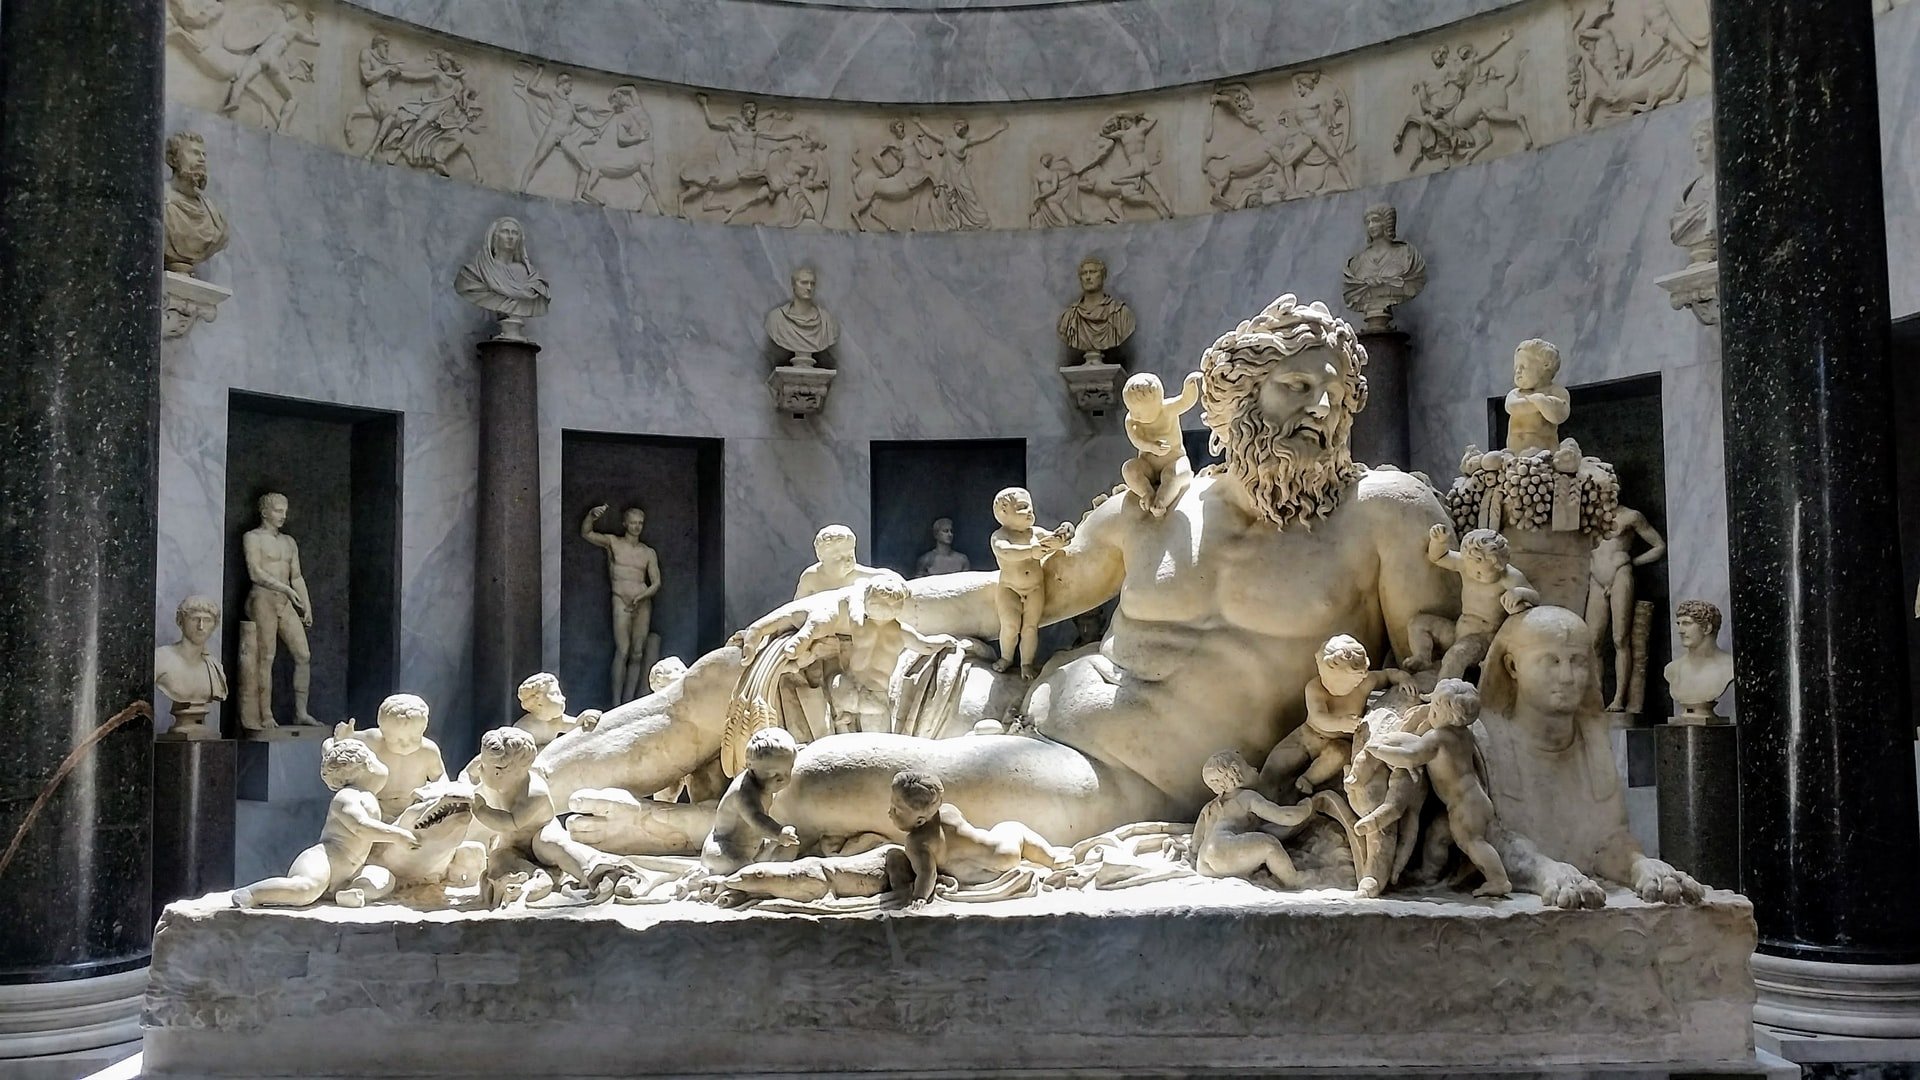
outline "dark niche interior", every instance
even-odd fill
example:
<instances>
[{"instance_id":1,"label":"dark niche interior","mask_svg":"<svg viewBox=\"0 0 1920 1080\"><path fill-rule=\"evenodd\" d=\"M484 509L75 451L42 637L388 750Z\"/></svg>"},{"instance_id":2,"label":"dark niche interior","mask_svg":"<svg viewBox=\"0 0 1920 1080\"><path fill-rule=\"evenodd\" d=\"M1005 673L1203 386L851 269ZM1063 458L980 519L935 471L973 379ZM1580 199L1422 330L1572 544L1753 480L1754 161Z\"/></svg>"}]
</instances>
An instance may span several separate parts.
<instances>
[{"instance_id":1,"label":"dark niche interior","mask_svg":"<svg viewBox=\"0 0 1920 1080\"><path fill-rule=\"evenodd\" d=\"M271 491L287 496L289 513L283 532L294 539L312 604L313 626L306 630L312 661L310 712L327 726L353 716L364 726L372 723L379 701L396 686L399 652L399 529L401 509L400 414L235 391L229 401L222 610L224 663L238 692L240 632L250 586L242 545L242 536L259 524L257 501ZM295 718L292 665L284 642L278 646L273 681L273 716L284 725ZM231 702L221 711L228 735L239 732L239 711Z\"/></svg>"},{"instance_id":2,"label":"dark niche interior","mask_svg":"<svg viewBox=\"0 0 1920 1080\"><path fill-rule=\"evenodd\" d=\"M1653 374L1570 387L1571 414L1567 423L1560 425L1560 437L1575 439L1584 454L1599 457L1613 465L1620 482L1620 504L1639 510L1669 545L1660 375ZM1635 600L1653 603L1653 619L1650 632L1642 723L1656 723L1673 714L1662 672L1671 659L1670 628L1673 611L1669 593L1668 558L1664 558L1634 571ZM1489 399L1489 446L1505 446L1506 420L1503 396ZM1615 679L1611 660L1600 665L1604 695L1611 701ZM1631 553L1637 557L1646 548L1636 540ZM1603 647L1604 655L1611 657L1610 646Z\"/></svg>"},{"instance_id":3,"label":"dark niche interior","mask_svg":"<svg viewBox=\"0 0 1920 1080\"><path fill-rule=\"evenodd\" d=\"M560 550L561 595L560 676L571 709L607 708L614 704L610 670L616 649L607 551L581 538L581 525L590 509L604 503L609 507L596 524L596 532L620 534L625 510L638 506L646 516L640 539L657 553L662 585L653 598L650 633L659 635L659 656L677 655L688 662L723 643L728 631L724 624L723 440L562 431ZM647 693L643 671L639 695Z\"/></svg>"},{"instance_id":4,"label":"dark niche interior","mask_svg":"<svg viewBox=\"0 0 1920 1080\"><path fill-rule=\"evenodd\" d=\"M1023 439L877 441L871 444L871 540L862 560L913 577L919 556L933 548L932 523L942 517L953 519L955 550L967 555L973 570L993 570L995 566L988 540L998 526L992 511L993 498L1002 488L1026 485L1026 445ZM1045 517L1049 507L1040 507L1039 527L1051 528L1059 519Z\"/></svg>"}]
</instances>

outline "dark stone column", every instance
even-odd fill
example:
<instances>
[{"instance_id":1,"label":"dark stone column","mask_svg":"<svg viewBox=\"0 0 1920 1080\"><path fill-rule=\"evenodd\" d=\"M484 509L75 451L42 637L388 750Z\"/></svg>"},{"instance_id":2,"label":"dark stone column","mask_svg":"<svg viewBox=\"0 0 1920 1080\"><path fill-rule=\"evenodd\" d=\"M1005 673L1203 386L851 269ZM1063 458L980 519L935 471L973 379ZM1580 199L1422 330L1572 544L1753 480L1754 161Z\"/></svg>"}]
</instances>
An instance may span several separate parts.
<instances>
[{"instance_id":1,"label":"dark stone column","mask_svg":"<svg viewBox=\"0 0 1920 1080\"><path fill-rule=\"evenodd\" d=\"M1389 464L1411 470L1408 374L1410 339L1406 333L1396 330L1361 330L1357 336L1367 353L1368 405L1354 420L1351 443L1355 459L1371 465Z\"/></svg>"},{"instance_id":2,"label":"dark stone column","mask_svg":"<svg viewBox=\"0 0 1920 1080\"><path fill-rule=\"evenodd\" d=\"M1717 117L1720 268L1733 626L1739 706L1744 891L1754 900L1762 953L1797 961L1885 963L1920 960L1920 925L1910 906L1920 884L1912 737L1894 502L1894 421L1879 124L1871 5L1859 0L1712 0Z\"/></svg>"},{"instance_id":3,"label":"dark stone column","mask_svg":"<svg viewBox=\"0 0 1920 1080\"><path fill-rule=\"evenodd\" d=\"M160 340L162 0L0 0L0 408L0 769L0 851L13 838L69 753L109 718L151 697L156 544L157 367ZM49 982L112 974L145 964L151 939L149 866L153 728L150 719L134 719L89 747L46 802L0 877L0 983Z\"/></svg>"},{"instance_id":4,"label":"dark stone column","mask_svg":"<svg viewBox=\"0 0 1920 1080\"><path fill-rule=\"evenodd\" d=\"M1736 889L1740 880L1738 728L1731 724L1704 725L1671 723L1655 727L1659 857L1713 887Z\"/></svg>"},{"instance_id":5,"label":"dark stone column","mask_svg":"<svg viewBox=\"0 0 1920 1080\"><path fill-rule=\"evenodd\" d=\"M536 361L539 345L529 341L496 338L480 343L481 397L480 407L479 526L477 537L473 697L472 708L476 732L513 723L519 716L515 692L519 682L542 667L542 620L540 496Z\"/></svg>"}]
</instances>

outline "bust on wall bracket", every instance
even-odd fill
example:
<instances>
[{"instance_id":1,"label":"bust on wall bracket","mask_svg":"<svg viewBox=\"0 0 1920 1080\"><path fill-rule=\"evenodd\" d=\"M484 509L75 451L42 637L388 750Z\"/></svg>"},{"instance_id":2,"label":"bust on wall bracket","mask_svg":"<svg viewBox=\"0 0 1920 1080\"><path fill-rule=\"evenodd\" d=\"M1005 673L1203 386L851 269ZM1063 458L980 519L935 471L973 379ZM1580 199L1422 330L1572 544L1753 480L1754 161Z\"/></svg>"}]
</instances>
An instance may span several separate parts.
<instances>
[{"instance_id":1,"label":"bust on wall bracket","mask_svg":"<svg viewBox=\"0 0 1920 1080\"><path fill-rule=\"evenodd\" d=\"M198 321L214 322L218 305L233 295L231 290L196 277L193 273L202 263L225 248L229 238L227 223L214 202L205 195L208 169L204 139L195 132L179 132L167 138L164 157L171 173L164 200L164 295L163 336L170 339L184 336Z\"/></svg>"},{"instance_id":2,"label":"bust on wall bracket","mask_svg":"<svg viewBox=\"0 0 1920 1080\"><path fill-rule=\"evenodd\" d=\"M775 367L767 382L777 409L799 420L821 411L836 371L822 364L823 355L838 342L838 324L829 311L816 302L817 274L811 267L801 266L790 277L791 299L767 312L762 322L768 339L789 358Z\"/></svg>"},{"instance_id":3,"label":"bust on wall bracket","mask_svg":"<svg viewBox=\"0 0 1920 1080\"><path fill-rule=\"evenodd\" d=\"M1070 349L1080 354L1080 361L1059 368L1078 409L1098 417L1116 406L1116 387L1123 367L1108 360L1108 353L1117 350L1132 336L1136 327L1135 317L1128 305L1109 294L1106 289L1108 270L1104 261L1094 255L1082 259L1077 269L1082 296L1062 313L1056 326L1059 339Z\"/></svg>"},{"instance_id":4,"label":"bust on wall bracket","mask_svg":"<svg viewBox=\"0 0 1920 1080\"><path fill-rule=\"evenodd\" d=\"M1687 252L1690 263L1683 269L1657 278L1655 283L1668 292L1673 309L1689 309L1703 325L1714 326L1719 323L1716 212L1716 171L1712 118L1708 117L1696 124L1692 135L1694 149L1701 171L1687 186L1670 220L1670 237L1673 243Z\"/></svg>"}]
</instances>

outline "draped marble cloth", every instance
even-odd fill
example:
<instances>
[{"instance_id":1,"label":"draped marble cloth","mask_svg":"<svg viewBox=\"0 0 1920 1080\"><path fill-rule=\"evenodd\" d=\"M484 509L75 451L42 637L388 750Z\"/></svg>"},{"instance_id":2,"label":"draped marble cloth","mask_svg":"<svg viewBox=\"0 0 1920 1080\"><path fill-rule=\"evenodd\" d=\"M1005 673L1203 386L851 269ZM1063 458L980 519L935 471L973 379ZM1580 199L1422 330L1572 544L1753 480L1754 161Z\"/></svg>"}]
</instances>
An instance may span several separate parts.
<instances>
[{"instance_id":1,"label":"draped marble cloth","mask_svg":"<svg viewBox=\"0 0 1920 1080\"><path fill-rule=\"evenodd\" d=\"M550 302L550 288L547 281L534 270L523 249L516 259L500 254L499 223L495 223L476 258L461 268L456 279L456 291L464 299L482 308L505 316L522 318L545 315Z\"/></svg>"},{"instance_id":2,"label":"draped marble cloth","mask_svg":"<svg viewBox=\"0 0 1920 1080\"><path fill-rule=\"evenodd\" d=\"M744 767L746 742L758 730L777 725L786 729L802 744L827 735L831 729L825 710L809 710L807 696L821 702L827 677L820 678L821 690L805 684L785 650L798 633L790 629L768 637L741 675L729 704L720 757L724 773L731 778ZM971 666L978 663L957 643L925 655L906 654L896 665L888 681L890 732L929 738L965 733L959 714L961 693ZM820 661L827 676L837 669L837 657L829 656Z\"/></svg>"}]
</instances>

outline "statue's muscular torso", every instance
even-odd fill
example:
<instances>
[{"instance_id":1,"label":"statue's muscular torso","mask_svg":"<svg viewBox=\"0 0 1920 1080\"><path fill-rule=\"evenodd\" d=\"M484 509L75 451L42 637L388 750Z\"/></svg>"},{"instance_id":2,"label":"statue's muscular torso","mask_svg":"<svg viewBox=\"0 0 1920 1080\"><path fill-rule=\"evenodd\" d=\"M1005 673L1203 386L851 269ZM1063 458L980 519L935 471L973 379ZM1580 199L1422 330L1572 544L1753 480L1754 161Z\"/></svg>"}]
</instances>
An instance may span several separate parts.
<instances>
[{"instance_id":1,"label":"statue's muscular torso","mask_svg":"<svg viewBox=\"0 0 1920 1080\"><path fill-rule=\"evenodd\" d=\"M1048 569L1059 576L1060 602L1079 608L1106 598L1085 595L1089 586L1119 586L1119 606L1100 653L1065 665L1036 690L1030 704L1040 731L1108 764L1141 776L1191 810L1210 798L1199 771L1207 756L1229 747L1257 760L1305 715L1303 687L1316 676L1314 658L1327 637L1351 633L1379 657L1390 639L1404 650L1406 623L1419 610L1451 611L1458 605L1453 584L1425 560L1425 531L1445 515L1427 487L1403 473L1376 472L1326 519L1280 531L1242 511L1219 479L1202 476L1163 519L1150 518L1130 500L1111 499L1089 515L1065 556L1077 564Z\"/></svg>"}]
</instances>

